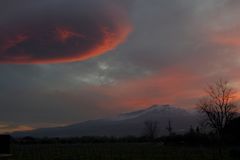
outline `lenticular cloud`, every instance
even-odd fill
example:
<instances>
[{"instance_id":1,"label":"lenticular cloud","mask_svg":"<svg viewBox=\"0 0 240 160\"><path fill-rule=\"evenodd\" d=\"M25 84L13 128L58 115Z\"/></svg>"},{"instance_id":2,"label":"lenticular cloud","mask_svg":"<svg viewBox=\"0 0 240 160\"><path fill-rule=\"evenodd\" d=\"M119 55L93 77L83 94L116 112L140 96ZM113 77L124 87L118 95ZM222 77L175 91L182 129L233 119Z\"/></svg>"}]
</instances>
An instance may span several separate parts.
<instances>
[{"instance_id":1,"label":"lenticular cloud","mask_svg":"<svg viewBox=\"0 0 240 160\"><path fill-rule=\"evenodd\" d=\"M126 8L118 2L114 2L111 0L80 0L54 0L50 1L44 0L40 1L36 0L24 0L24 1L16 3L16 5L12 4L1 11L0 20L0 63L27 64L40 63L56 63L80 61L103 54L115 48L125 40L131 30L131 26L127 14Z\"/></svg>"}]
</instances>

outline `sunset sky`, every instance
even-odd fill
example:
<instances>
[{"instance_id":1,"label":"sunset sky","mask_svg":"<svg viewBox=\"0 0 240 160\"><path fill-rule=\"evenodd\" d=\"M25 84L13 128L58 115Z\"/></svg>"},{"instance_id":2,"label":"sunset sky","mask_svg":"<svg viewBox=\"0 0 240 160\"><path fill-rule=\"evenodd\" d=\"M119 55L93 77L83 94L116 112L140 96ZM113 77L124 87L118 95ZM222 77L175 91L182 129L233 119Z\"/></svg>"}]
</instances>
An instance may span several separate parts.
<instances>
[{"instance_id":1,"label":"sunset sky","mask_svg":"<svg viewBox=\"0 0 240 160\"><path fill-rule=\"evenodd\" d=\"M240 76L239 72L240 64L240 1L234 0L40 0L0 0L0 70L1 74L0 85L0 132L20 130L26 130L39 127L59 126L117 114L150 106L154 104L171 104L185 108L194 108L197 100L204 95L204 86L219 78L228 79L236 89L240 89Z\"/></svg>"}]
</instances>

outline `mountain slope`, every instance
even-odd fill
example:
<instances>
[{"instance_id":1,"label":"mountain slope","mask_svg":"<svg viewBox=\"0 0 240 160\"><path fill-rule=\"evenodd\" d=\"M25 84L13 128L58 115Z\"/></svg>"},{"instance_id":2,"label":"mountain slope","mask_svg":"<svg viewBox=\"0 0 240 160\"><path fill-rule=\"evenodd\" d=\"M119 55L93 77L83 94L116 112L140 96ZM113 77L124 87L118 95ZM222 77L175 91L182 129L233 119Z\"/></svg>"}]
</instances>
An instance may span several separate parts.
<instances>
[{"instance_id":1,"label":"mountain slope","mask_svg":"<svg viewBox=\"0 0 240 160\"><path fill-rule=\"evenodd\" d=\"M196 126L198 122L198 116L196 113L187 111L173 106L167 105L154 105L146 109L140 110L133 112L121 114L116 117L89 121L84 122L63 127L49 128L44 128L26 132L21 132L13 133L13 136L22 137L22 136L45 137L66 137L89 136L127 136L131 135L136 136L140 136L143 134L144 126L144 122L150 120L158 122L159 130L159 134L162 135L168 134L166 128L168 121L171 121L174 132L179 133L183 133L188 130L189 130L190 126Z\"/></svg>"}]
</instances>

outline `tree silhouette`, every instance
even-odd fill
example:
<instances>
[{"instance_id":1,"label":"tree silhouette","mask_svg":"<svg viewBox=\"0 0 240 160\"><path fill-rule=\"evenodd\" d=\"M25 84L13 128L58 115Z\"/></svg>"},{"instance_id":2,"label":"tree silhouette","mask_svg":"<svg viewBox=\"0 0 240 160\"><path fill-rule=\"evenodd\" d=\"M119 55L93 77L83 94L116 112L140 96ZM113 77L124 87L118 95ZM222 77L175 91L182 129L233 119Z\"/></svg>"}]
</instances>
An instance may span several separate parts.
<instances>
[{"instance_id":1,"label":"tree silhouette","mask_svg":"<svg viewBox=\"0 0 240 160\"><path fill-rule=\"evenodd\" d=\"M200 112L206 117L205 122L206 124L212 128L219 137L223 137L224 129L235 116L236 114L237 106L234 102L234 93L233 89L229 84L227 81L219 80L213 84L208 86L207 91L206 89L207 97L201 99L197 105Z\"/></svg>"},{"instance_id":2,"label":"tree silhouette","mask_svg":"<svg viewBox=\"0 0 240 160\"><path fill-rule=\"evenodd\" d=\"M206 88L207 97L201 99L197 105L200 112L206 117L205 121L205 125L206 124L212 128L215 132L214 132L217 137L218 143L217 145L219 153L218 152L219 159L223 159L222 147L223 145L223 137L224 131L226 127L231 121L236 116L237 106L234 102L234 94L235 94L232 87L231 87L227 81L219 80L218 80L213 84L208 86L207 90Z\"/></svg>"},{"instance_id":3,"label":"tree silhouette","mask_svg":"<svg viewBox=\"0 0 240 160\"><path fill-rule=\"evenodd\" d=\"M157 137L158 131L158 122L156 121L152 121L153 120L149 121L145 121L144 124L145 126L144 131L145 137L146 137L151 140L153 140Z\"/></svg>"},{"instance_id":4,"label":"tree silhouette","mask_svg":"<svg viewBox=\"0 0 240 160\"><path fill-rule=\"evenodd\" d=\"M173 131L171 130L173 130L171 121L169 119L168 123L168 127L167 125L166 129L168 132L170 137L173 133Z\"/></svg>"}]
</instances>

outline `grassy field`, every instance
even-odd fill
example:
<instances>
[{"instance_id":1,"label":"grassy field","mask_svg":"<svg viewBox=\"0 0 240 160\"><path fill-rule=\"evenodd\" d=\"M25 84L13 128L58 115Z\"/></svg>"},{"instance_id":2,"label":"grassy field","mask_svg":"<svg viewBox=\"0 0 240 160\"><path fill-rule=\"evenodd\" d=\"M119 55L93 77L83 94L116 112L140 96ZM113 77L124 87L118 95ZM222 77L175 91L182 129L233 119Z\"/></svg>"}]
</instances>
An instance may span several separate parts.
<instances>
[{"instance_id":1,"label":"grassy field","mask_svg":"<svg viewBox=\"0 0 240 160\"><path fill-rule=\"evenodd\" d=\"M218 160L218 155L216 150L212 148L190 147L176 146L163 146L156 144L141 144L127 143L121 144L117 143L102 143L98 144L45 144L23 145L12 145L12 149L13 157L10 158L10 160ZM229 152L225 150L224 153L224 160L230 160L234 159L229 156Z\"/></svg>"}]
</instances>

